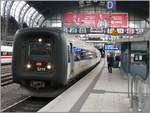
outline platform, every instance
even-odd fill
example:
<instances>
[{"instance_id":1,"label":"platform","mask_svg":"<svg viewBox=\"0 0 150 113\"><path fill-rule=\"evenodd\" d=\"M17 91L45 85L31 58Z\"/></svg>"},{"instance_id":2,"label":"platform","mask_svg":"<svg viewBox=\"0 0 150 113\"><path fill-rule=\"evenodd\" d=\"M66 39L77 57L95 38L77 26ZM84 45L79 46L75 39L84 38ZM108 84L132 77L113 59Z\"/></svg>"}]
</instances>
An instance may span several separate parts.
<instances>
[{"instance_id":1,"label":"platform","mask_svg":"<svg viewBox=\"0 0 150 113\"><path fill-rule=\"evenodd\" d=\"M130 99L129 101L127 90L128 92L128 80L124 78L121 74L119 69L117 68L113 69L113 73L108 73L107 69L107 65L106 60L102 59L100 64L86 76L71 87L59 96L44 107L37 112L61 112L70 113L89 112L129 112L133 112L133 109L130 108Z\"/></svg>"}]
</instances>

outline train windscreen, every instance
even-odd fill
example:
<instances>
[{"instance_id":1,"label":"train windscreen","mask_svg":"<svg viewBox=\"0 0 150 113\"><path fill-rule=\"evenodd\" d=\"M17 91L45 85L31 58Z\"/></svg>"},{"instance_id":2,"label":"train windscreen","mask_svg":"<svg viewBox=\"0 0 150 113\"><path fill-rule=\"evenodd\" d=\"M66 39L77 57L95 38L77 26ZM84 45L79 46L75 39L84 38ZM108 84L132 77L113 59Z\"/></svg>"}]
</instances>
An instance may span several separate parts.
<instances>
[{"instance_id":1,"label":"train windscreen","mask_svg":"<svg viewBox=\"0 0 150 113\"><path fill-rule=\"evenodd\" d=\"M29 46L29 55L51 55L52 49L52 44L50 43L38 43L32 42L34 43L30 43Z\"/></svg>"}]
</instances>

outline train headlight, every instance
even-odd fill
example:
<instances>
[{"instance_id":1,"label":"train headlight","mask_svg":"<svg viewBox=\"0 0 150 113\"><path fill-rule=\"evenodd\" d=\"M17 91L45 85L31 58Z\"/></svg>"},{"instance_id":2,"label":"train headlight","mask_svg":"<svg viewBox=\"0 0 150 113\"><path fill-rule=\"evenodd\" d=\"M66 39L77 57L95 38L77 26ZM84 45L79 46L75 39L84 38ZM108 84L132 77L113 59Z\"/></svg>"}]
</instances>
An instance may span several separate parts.
<instances>
[{"instance_id":1,"label":"train headlight","mask_svg":"<svg viewBox=\"0 0 150 113\"><path fill-rule=\"evenodd\" d=\"M53 67L49 64L47 66L48 71L49 70Z\"/></svg>"},{"instance_id":2,"label":"train headlight","mask_svg":"<svg viewBox=\"0 0 150 113\"><path fill-rule=\"evenodd\" d=\"M41 42L42 42L42 38L39 38L38 41Z\"/></svg>"},{"instance_id":3,"label":"train headlight","mask_svg":"<svg viewBox=\"0 0 150 113\"><path fill-rule=\"evenodd\" d=\"M26 66L28 70L29 69L31 68L31 64L27 64Z\"/></svg>"}]
</instances>

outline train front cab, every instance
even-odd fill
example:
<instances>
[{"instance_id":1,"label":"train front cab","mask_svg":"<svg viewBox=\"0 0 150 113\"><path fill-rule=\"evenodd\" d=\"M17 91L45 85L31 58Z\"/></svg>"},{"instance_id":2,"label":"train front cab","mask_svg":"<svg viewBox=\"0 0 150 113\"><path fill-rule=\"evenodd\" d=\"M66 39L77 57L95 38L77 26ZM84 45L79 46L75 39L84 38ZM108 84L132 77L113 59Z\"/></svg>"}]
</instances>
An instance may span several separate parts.
<instances>
[{"instance_id":1,"label":"train front cab","mask_svg":"<svg viewBox=\"0 0 150 113\"><path fill-rule=\"evenodd\" d=\"M65 50L66 50L66 44L65 38L62 38L62 34L61 32L57 30L58 31L53 30L53 31L45 29L35 29L29 30L31 29L26 29L24 30L20 30L16 35L14 46L13 60L12 64L13 70L13 78L14 82L22 84L24 86L35 87L39 85L41 87L52 87L56 85L64 85L66 80L66 73L67 63L65 59L67 54Z\"/></svg>"}]
</instances>

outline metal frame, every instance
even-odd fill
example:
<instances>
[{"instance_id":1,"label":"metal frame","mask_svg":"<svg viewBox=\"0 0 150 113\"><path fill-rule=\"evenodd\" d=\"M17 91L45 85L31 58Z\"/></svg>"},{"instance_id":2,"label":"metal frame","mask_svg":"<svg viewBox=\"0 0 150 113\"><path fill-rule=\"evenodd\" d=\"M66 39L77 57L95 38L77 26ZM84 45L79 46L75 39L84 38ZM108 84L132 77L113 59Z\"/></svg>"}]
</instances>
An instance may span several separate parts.
<instances>
[{"instance_id":1,"label":"metal frame","mask_svg":"<svg viewBox=\"0 0 150 113\"><path fill-rule=\"evenodd\" d=\"M14 15L14 19L16 17L16 13L17 7L15 9ZM21 1L19 1L17 5L15 6L18 6L19 5Z\"/></svg>"},{"instance_id":2,"label":"metal frame","mask_svg":"<svg viewBox=\"0 0 150 113\"><path fill-rule=\"evenodd\" d=\"M5 20L4 18L5 21L4 30L5 28L4 32L5 36L4 34L4 41L7 41L8 31L8 27L10 15L10 12L13 5L14 1L8 1L5 6L5 10L4 8L6 14L4 16ZM9 8L7 10L6 11L6 7L7 7ZM8 6L6 5L9 5L9 7ZM8 4L8 3L9 3L10 4Z\"/></svg>"},{"instance_id":3,"label":"metal frame","mask_svg":"<svg viewBox=\"0 0 150 113\"><path fill-rule=\"evenodd\" d=\"M23 9L27 4L26 2L21 9L20 9L18 22L21 23L21 27L22 27L21 18L21 14Z\"/></svg>"},{"instance_id":4,"label":"metal frame","mask_svg":"<svg viewBox=\"0 0 150 113\"><path fill-rule=\"evenodd\" d=\"M45 19L41 22L40 27L42 27L43 23L47 20L44 18Z\"/></svg>"},{"instance_id":5,"label":"metal frame","mask_svg":"<svg viewBox=\"0 0 150 113\"><path fill-rule=\"evenodd\" d=\"M41 22L40 26L41 28L43 24L46 20L45 18L42 23Z\"/></svg>"},{"instance_id":6,"label":"metal frame","mask_svg":"<svg viewBox=\"0 0 150 113\"><path fill-rule=\"evenodd\" d=\"M37 21L38 23L39 21L42 17L42 14L41 16ZM37 17L41 15L39 13L39 15ZM35 20L34 21L35 23ZM38 24L39 26L39 23Z\"/></svg>"},{"instance_id":7,"label":"metal frame","mask_svg":"<svg viewBox=\"0 0 150 113\"><path fill-rule=\"evenodd\" d=\"M24 23L25 21L29 27L29 23L27 23L28 19L28 17L30 13L31 12L33 7L28 8L30 9L25 13L24 19ZM26 18L25 19L25 17L26 17Z\"/></svg>"},{"instance_id":8,"label":"metal frame","mask_svg":"<svg viewBox=\"0 0 150 113\"><path fill-rule=\"evenodd\" d=\"M36 8L35 10L30 17L29 24L30 27L31 23L32 22L34 21L32 19L33 15L37 12Z\"/></svg>"},{"instance_id":9,"label":"metal frame","mask_svg":"<svg viewBox=\"0 0 150 113\"><path fill-rule=\"evenodd\" d=\"M44 20L45 22L45 20L44 16L42 21L41 18L42 20L42 16L37 20L40 22L39 25L40 28L43 22Z\"/></svg>"},{"instance_id":10,"label":"metal frame","mask_svg":"<svg viewBox=\"0 0 150 113\"><path fill-rule=\"evenodd\" d=\"M38 16L39 15L41 14L39 13L37 13L33 19L34 22L33 22L31 27L33 27L35 20Z\"/></svg>"},{"instance_id":11,"label":"metal frame","mask_svg":"<svg viewBox=\"0 0 150 113\"><path fill-rule=\"evenodd\" d=\"M38 16L41 12L42 13L47 10L51 8L47 8L45 9L40 12L38 12L40 13L36 15L33 20L35 21L35 20ZM32 28L34 25L34 21L32 24ZM51 9L52 10L55 8ZM43 15L43 17L44 17L44 16Z\"/></svg>"},{"instance_id":12,"label":"metal frame","mask_svg":"<svg viewBox=\"0 0 150 113\"><path fill-rule=\"evenodd\" d=\"M28 13L28 10L32 7L29 6L25 11L21 19L21 23L24 23L24 18L26 14L27 11ZM26 5L28 5L27 3ZM26 22L26 24L27 24L27 23Z\"/></svg>"}]
</instances>

